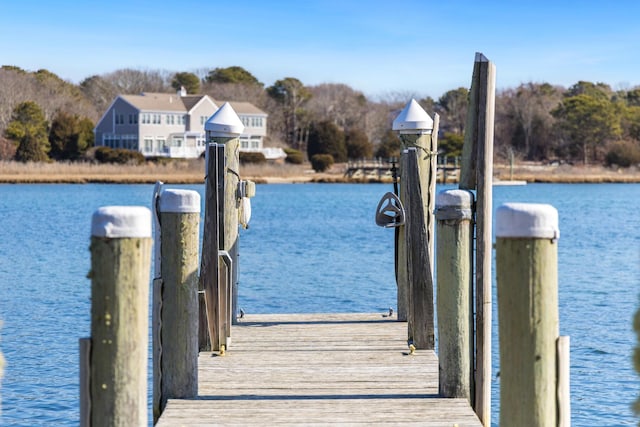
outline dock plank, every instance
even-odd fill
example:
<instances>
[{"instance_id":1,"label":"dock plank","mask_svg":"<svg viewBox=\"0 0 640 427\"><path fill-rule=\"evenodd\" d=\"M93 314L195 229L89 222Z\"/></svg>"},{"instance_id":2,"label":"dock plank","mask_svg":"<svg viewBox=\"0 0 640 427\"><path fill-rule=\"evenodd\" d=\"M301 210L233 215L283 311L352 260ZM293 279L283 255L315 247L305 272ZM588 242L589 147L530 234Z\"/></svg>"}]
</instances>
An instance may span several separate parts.
<instances>
[{"instance_id":1,"label":"dock plank","mask_svg":"<svg viewBox=\"0 0 640 427\"><path fill-rule=\"evenodd\" d=\"M203 351L199 357L199 386L197 399L170 399L156 426L267 425L365 425L482 426L466 399L447 399L438 396L438 361L434 351L419 350L410 356L406 344L407 324L379 314L327 314L287 315L248 315L233 327L231 347L224 357Z\"/></svg>"}]
</instances>

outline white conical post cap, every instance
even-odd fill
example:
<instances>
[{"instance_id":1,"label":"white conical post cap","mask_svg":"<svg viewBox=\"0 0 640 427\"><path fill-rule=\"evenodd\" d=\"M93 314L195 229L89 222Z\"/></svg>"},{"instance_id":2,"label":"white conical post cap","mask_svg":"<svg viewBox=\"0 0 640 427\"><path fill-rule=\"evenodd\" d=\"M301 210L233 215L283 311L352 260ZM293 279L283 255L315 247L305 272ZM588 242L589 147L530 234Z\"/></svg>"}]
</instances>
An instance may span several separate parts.
<instances>
[{"instance_id":1,"label":"white conical post cap","mask_svg":"<svg viewBox=\"0 0 640 427\"><path fill-rule=\"evenodd\" d=\"M244 130L244 125L236 113L228 102L225 102L206 122L204 127L209 136L218 137L236 137L242 134Z\"/></svg>"},{"instance_id":2,"label":"white conical post cap","mask_svg":"<svg viewBox=\"0 0 640 427\"><path fill-rule=\"evenodd\" d=\"M434 121L419 104L414 98L410 101L396 118L393 122L392 129L401 133L424 133L429 134L433 129Z\"/></svg>"}]
</instances>

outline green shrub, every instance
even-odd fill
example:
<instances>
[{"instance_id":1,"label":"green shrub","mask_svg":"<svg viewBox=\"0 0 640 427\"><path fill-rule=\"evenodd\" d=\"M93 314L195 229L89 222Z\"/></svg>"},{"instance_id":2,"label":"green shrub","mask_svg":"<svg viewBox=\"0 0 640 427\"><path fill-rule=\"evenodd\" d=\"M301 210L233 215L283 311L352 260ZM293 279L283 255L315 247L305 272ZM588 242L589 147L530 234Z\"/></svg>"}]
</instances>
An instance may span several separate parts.
<instances>
[{"instance_id":1,"label":"green shrub","mask_svg":"<svg viewBox=\"0 0 640 427\"><path fill-rule=\"evenodd\" d=\"M98 147L95 152L95 157L98 162L103 163L112 163L125 164L129 163L134 164L141 164L145 162L145 157L138 151L122 149L112 149L108 147Z\"/></svg>"},{"instance_id":2,"label":"green shrub","mask_svg":"<svg viewBox=\"0 0 640 427\"><path fill-rule=\"evenodd\" d=\"M302 152L301 151L289 148L285 148L284 150L287 155L288 156L284 159L286 163L297 164L302 164L304 161L304 156Z\"/></svg>"},{"instance_id":3,"label":"green shrub","mask_svg":"<svg viewBox=\"0 0 640 427\"><path fill-rule=\"evenodd\" d=\"M265 163L266 159L263 153L257 152L240 152L239 155L239 159L240 163L249 163L258 164Z\"/></svg>"},{"instance_id":4,"label":"green shrub","mask_svg":"<svg viewBox=\"0 0 640 427\"><path fill-rule=\"evenodd\" d=\"M310 160L313 169L317 172L323 172L329 169L334 163L334 159L332 155L326 154L317 154L312 156Z\"/></svg>"},{"instance_id":5,"label":"green shrub","mask_svg":"<svg viewBox=\"0 0 640 427\"><path fill-rule=\"evenodd\" d=\"M636 141L622 141L612 144L605 157L605 162L607 166L616 165L622 167L628 167L632 165L640 163L640 144Z\"/></svg>"}]
</instances>

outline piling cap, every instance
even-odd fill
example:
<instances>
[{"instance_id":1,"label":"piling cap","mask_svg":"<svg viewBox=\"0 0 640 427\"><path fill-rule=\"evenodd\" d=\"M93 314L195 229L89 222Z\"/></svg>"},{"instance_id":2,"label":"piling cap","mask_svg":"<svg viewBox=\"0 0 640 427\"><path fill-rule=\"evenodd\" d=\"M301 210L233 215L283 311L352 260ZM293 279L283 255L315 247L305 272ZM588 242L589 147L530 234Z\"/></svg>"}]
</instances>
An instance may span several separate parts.
<instances>
[{"instance_id":1,"label":"piling cap","mask_svg":"<svg viewBox=\"0 0 640 427\"><path fill-rule=\"evenodd\" d=\"M225 102L206 122L204 127L206 132L211 136L218 137L236 137L242 134L244 130L244 125L234 110L228 102Z\"/></svg>"},{"instance_id":2,"label":"piling cap","mask_svg":"<svg viewBox=\"0 0 640 427\"><path fill-rule=\"evenodd\" d=\"M470 191L457 189L451 190L444 190L439 192L436 196L436 207L452 207L465 208L469 209L472 207L473 199L473 195Z\"/></svg>"},{"instance_id":3,"label":"piling cap","mask_svg":"<svg viewBox=\"0 0 640 427\"><path fill-rule=\"evenodd\" d=\"M546 204L522 203L505 203L498 208L496 212L496 227L495 231L496 237L503 238L528 238L555 239L559 238L558 217L558 212L553 206Z\"/></svg>"},{"instance_id":4,"label":"piling cap","mask_svg":"<svg viewBox=\"0 0 640 427\"><path fill-rule=\"evenodd\" d=\"M414 98L410 101L396 118L393 122L392 129L401 133L408 133L429 134L432 132L434 124L433 120L419 104Z\"/></svg>"},{"instance_id":5,"label":"piling cap","mask_svg":"<svg viewBox=\"0 0 640 427\"><path fill-rule=\"evenodd\" d=\"M102 207L95 211L92 217L91 235L95 237L118 238L150 238L152 234L152 217L151 212L148 208L140 206L108 206Z\"/></svg>"},{"instance_id":6,"label":"piling cap","mask_svg":"<svg viewBox=\"0 0 640 427\"><path fill-rule=\"evenodd\" d=\"M200 196L198 192L192 190L174 189L164 189L160 194L158 208L159 212L170 213L200 213L201 209Z\"/></svg>"}]
</instances>

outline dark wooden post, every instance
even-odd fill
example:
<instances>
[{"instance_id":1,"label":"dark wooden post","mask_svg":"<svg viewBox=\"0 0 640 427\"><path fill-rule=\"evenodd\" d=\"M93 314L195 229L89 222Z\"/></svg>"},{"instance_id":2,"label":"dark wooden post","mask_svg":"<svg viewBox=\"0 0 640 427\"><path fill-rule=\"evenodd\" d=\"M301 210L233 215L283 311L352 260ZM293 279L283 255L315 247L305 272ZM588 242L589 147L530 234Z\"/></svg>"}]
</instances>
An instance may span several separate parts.
<instances>
[{"instance_id":1,"label":"dark wooden post","mask_svg":"<svg viewBox=\"0 0 640 427\"><path fill-rule=\"evenodd\" d=\"M414 146L417 151L418 172L420 185L420 198L423 205L423 213L427 234L426 242L429 249L429 254L433 254L434 243L432 238L434 226L433 212L435 203L435 190L437 167L437 130L439 119L436 113L435 122L413 98L393 122L393 130L399 132L403 150ZM398 321L406 321L408 317L409 297L409 285L407 275L406 233L405 226L399 226L398 231L398 240L396 248L397 270L396 274L398 291L397 298ZM400 198L403 203L405 197L401 185ZM433 259L431 255L430 271L433 271ZM400 165L401 174L404 166L401 158Z\"/></svg>"},{"instance_id":2,"label":"dark wooden post","mask_svg":"<svg viewBox=\"0 0 640 427\"><path fill-rule=\"evenodd\" d=\"M439 392L444 397L466 398L472 403L473 377L473 260L473 193L463 190L447 190L438 193L436 204L437 234L437 312L438 326Z\"/></svg>"},{"instance_id":3,"label":"dark wooden post","mask_svg":"<svg viewBox=\"0 0 640 427\"><path fill-rule=\"evenodd\" d=\"M91 255L92 305L91 314L91 342L89 378L90 418L89 424L93 427L102 426L147 426L148 306L151 250L151 212L145 207L125 207L113 206L98 209L94 214L92 220Z\"/></svg>"},{"instance_id":4,"label":"dark wooden post","mask_svg":"<svg viewBox=\"0 0 640 427\"><path fill-rule=\"evenodd\" d=\"M558 421L556 347L559 333L557 260L558 218L557 210L550 205L517 203L509 203L498 208L496 212L496 261L500 354L500 426L556 426Z\"/></svg>"},{"instance_id":5,"label":"dark wooden post","mask_svg":"<svg viewBox=\"0 0 640 427\"><path fill-rule=\"evenodd\" d=\"M474 408L484 426L490 426L491 412L491 314L492 301L491 297L492 211L493 161L493 148L495 101L495 65L480 53L476 53L470 93L470 101L467 116L459 187L463 189L476 190L476 231L475 288L476 320L475 401Z\"/></svg>"},{"instance_id":6,"label":"dark wooden post","mask_svg":"<svg viewBox=\"0 0 640 427\"><path fill-rule=\"evenodd\" d=\"M430 267L431 263L427 235L427 231L418 165L419 152L413 147L403 151L402 156L403 165L401 179L401 185L405 199L406 222L405 233L407 260L407 278L409 286L408 335L408 341L418 349L435 349L434 326L433 279Z\"/></svg>"},{"instance_id":7,"label":"dark wooden post","mask_svg":"<svg viewBox=\"0 0 640 427\"><path fill-rule=\"evenodd\" d=\"M158 207L160 229L156 229L157 244L160 248L160 276L154 282L159 284L159 292L154 292L153 301L153 337L154 373L153 405L154 423L158 419L164 409L168 398L191 398L197 396L198 346L198 263L200 205L200 196L196 191L173 189L165 189L160 193Z\"/></svg>"}]
</instances>

